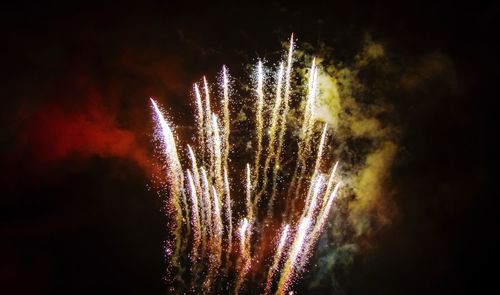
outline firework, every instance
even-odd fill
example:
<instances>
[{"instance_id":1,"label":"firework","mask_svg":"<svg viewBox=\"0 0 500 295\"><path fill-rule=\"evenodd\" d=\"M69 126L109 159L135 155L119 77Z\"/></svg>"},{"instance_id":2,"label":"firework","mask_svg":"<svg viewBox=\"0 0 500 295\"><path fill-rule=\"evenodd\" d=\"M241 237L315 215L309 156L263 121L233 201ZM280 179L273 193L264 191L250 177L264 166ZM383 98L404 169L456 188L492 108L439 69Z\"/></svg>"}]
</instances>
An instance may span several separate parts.
<instances>
[{"instance_id":1,"label":"firework","mask_svg":"<svg viewBox=\"0 0 500 295\"><path fill-rule=\"evenodd\" d=\"M230 147L229 143L230 131L230 118L229 95L229 76L227 70L225 66L223 66L223 79L222 83L223 93L223 109L224 133L223 131L224 138L224 142L222 154L223 154L223 165L224 169L227 169L227 164Z\"/></svg>"},{"instance_id":2,"label":"firework","mask_svg":"<svg viewBox=\"0 0 500 295\"><path fill-rule=\"evenodd\" d=\"M259 60L257 68L257 83L256 92L257 96L256 117L256 127L257 145L257 149L255 159L254 169L255 173L255 179L254 186L257 186L259 180L260 162L262 151L263 127L264 129L263 119L264 97L263 83L264 79L263 64Z\"/></svg>"},{"instance_id":3,"label":"firework","mask_svg":"<svg viewBox=\"0 0 500 295\"><path fill-rule=\"evenodd\" d=\"M247 218L244 218L241 223L239 229L240 248L237 279L235 289L235 294L238 294L245 277L249 270L251 262L251 258L249 250L249 242L251 230L251 226Z\"/></svg>"},{"instance_id":4,"label":"firework","mask_svg":"<svg viewBox=\"0 0 500 295\"><path fill-rule=\"evenodd\" d=\"M187 156L189 169L183 170L173 130L155 100L151 99L167 170L168 213L173 212L173 232L175 241L171 263L177 271L177 278L183 278L180 293L193 292L200 289L204 295L213 291L220 293L231 288L236 295L241 291L269 294L275 287L277 294L291 294L291 285L304 270L307 260L325 225L335 198L340 188L340 182L336 180L337 162L333 166L328 175L321 169L328 164L323 156L330 127L325 123L318 141L314 144L315 134L314 106L318 90L318 66L314 60L309 72L308 86L303 105L303 120L298 141L287 142L287 121L293 100L292 89L294 42L292 35L285 61L280 64L275 76L273 94L267 94L264 89L264 65L260 60L256 68L255 91L255 119L250 124L254 129L256 148L254 154L245 161L246 155L239 155L231 166L230 150L238 141L231 137L230 78L226 67L222 67L222 77L220 85L222 98L211 105L210 88L207 79L203 77L203 95L198 84L194 85L194 102L196 114L196 138L194 147L187 145ZM285 145L295 144L297 150L294 173L288 178L283 170L290 168L283 163ZM245 164L243 181L231 183L230 175L237 172L238 163ZM275 220L273 213L275 206L285 206L284 214ZM258 266L267 269L263 282L258 282L259 276ZM183 263L190 263L192 273L183 276ZM279 240L264 237L265 233L275 233ZM251 282L259 288L246 289L245 285ZM190 254L190 262L184 262L182 254ZM314 166L307 170L307 162L313 162ZM238 225L233 237L233 221ZM301 191L301 185L307 187L305 195ZM283 197L283 204L278 203L278 196ZM280 223L281 227L273 229L272 225ZM269 128L265 130L264 121Z\"/></svg>"},{"instance_id":5,"label":"firework","mask_svg":"<svg viewBox=\"0 0 500 295\"><path fill-rule=\"evenodd\" d=\"M271 117L271 121L269 131L269 135L267 151L267 155L264 166L263 172L264 178L261 190L258 194L255 201L255 206L258 206L260 199L262 195L266 190L268 182L268 176L267 172L269 168L271 161L275 156L276 150L275 144L276 138L276 133L278 126L279 115L279 111L281 106L282 96L282 88L283 74L284 70L283 63L280 63L279 70L277 76L276 91L274 104Z\"/></svg>"},{"instance_id":6,"label":"firework","mask_svg":"<svg viewBox=\"0 0 500 295\"><path fill-rule=\"evenodd\" d=\"M283 147L284 136L286 127L286 117L289 111L290 89L292 64L293 60L293 51L294 47L293 38L293 34L292 34L289 47L285 77L285 88L283 100L283 109L280 120L281 120L280 125L278 137L278 144L276 153L275 158L272 175L273 176L272 183L272 191L268 206L268 214L269 218L272 218L273 207L276 194L277 187L277 183L278 171L280 168L281 158L281 154Z\"/></svg>"},{"instance_id":7,"label":"firework","mask_svg":"<svg viewBox=\"0 0 500 295\"><path fill-rule=\"evenodd\" d=\"M227 169L224 169L224 184L225 204L226 215L227 235L227 246L228 246L226 250L226 265L229 266L230 261L229 261L231 250L232 252L232 230L233 232L232 223L232 211L231 204L230 189L228 177Z\"/></svg>"},{"instance_id":8,"label":"firework","mask_svg":"<svg viewBox=\"0 0 500 295\"><path fill-rule=\"evenodd\" d=\"M288 224L283 228L277 248L276 253L274 256L272 265L271 266L268 273L264 294L269 294L273 277L278 267L278 265L282 257L283 251L287 241L289 229L289 225Z\"/></svg>"},{"instance_id":9,"label":"firework","mask_svg":"<svg viewBox=\"0 0 500 295\"><path fill-rule=\"evenodd\" d=\"M200 241L201 231L201 224L199 218L199 204L198 199L197 192L190 170L187 171L187 176L189 184L189 188L192 212L192 218L191 222L194 229L193 232L193 255L192 257L194 263L197 258Z\"/></svg>"},{"instance_id":10,"label":"firework","mask_svg":"<svg viewBox=\"0 0 500 295\"><path fill-rule=\"evenodd\" d=\"M302 248L305 242L307 234L309 230L310 224L310 220L306 218L302 219L299 225L292 245L286 261L282 271L280 279L278 283L278 287L277 294L284 294L289 287L290 281L292 279L295 266L297 259L302 252Z\"/></svg>"}]
</instances>

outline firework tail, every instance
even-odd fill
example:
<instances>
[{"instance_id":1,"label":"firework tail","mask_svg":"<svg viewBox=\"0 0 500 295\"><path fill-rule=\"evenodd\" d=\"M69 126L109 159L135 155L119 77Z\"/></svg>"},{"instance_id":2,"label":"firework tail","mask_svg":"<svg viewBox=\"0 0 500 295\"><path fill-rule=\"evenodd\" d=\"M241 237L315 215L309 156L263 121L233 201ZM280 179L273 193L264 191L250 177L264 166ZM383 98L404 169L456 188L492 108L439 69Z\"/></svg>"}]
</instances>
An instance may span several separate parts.
<instances>
[{"instance_id":1,"label":"firework tail","mask_svg":"<svg viewBox=\"0 0 500 295\"><path fill-rule=\"evenodd\" d=\"M257 206L260 200L262 194L265 190L267 186L268 178L267 172L269 168L271 161L275 156L275 150L276 132L278 127L279 115L279 111L281 106L282 96L283 73L284 71L283 63L280 63L277 79L275 99L271 117L271 122L269 130L269 140L267 150L267 155L263 171L263 183L260 191L255 198L255 202L254 206Z\"/></svg>"},{"instance_id":2,"label":"firework tail","mask_svg":"<svg viewBox=\"0 0 500 295\"><path fill-rule=\"evenodd\" d=\"M197 84L194 84L195 100L196 108L197 112L196 119L197 131L199 143L200 146L203 146L205 143L205 137L204 116L204 111L203 104L199 88ZM204 152L202 155L202 161L204 157Z\"/></svg>"},{"instance_id":3,"label":"firework tail","mask_svg":"<svg viewBox=\"0 0 500 295\"><path fill-rule=\"evenodd\" d=\"M284 249L285 248L288 236L289 229L289 225L287 223L283 228L279 241L275 255L274 255L272 264L268 272L264 294L269 294L273 277L278 268L280 260L281 260Z\"/></svg>"},{"instance_id":4,"label":"firework tail","mask_svg":"<svg viewBox=\"0 0 500 295\"><path fill-rule=\"evenodd\" d=\"M294 190L295 196L291 203L291 207L287 207L287 216L290 211L295 213L295 208L298 197L301 191L302 181L306 168L305 163L309 156L310 142L312 136L314 123L314 119L312 115L314 105L317 91L317 68L315 62L314 58L309 72L309 76L307 96L302 125L300 135L303 139L299 141L298 148L298 152L297 163L288 192L289 196Z\"/></svg>"},{"instance_id":5,"label":"firework tail","mask_svg":"<svg viewBox=\"0 0 500 295\"><path fill-rule=\"evenodd\" d=\"M211 183L214 172L214 151L212 135L213 135L212 125L213 123L211 119L212 113L211 108L210 97L210 93L209 88L206 77L203 77L204 88L205 98L205 134L206 146L209 153L208 160L209 160L208 169L208 174L207 176Z\"/></svg>"},{"instance_id":6,"label":"firework tail","mask_svg":"<svg viewBox=\"0 0 500 295\"><path fill-rule=\"evenodd\" d=\"M202 190L203 202L205 213L204 211L205 219L205 228L206 232L205 235L210 238L213 236L212 212L212 209L210 193L210 186L208 181L207 174L203 166L199 169L201 170L202 186Z\"/></svg>"},{"instance_id":7,"label":"firework tail","mask_svg":"<svg viewBox=\"0 0 500 295\"><path fill-rule=\"evenodd\" d=\"M309 187L308 193L306 196L304 206L302 212L301 219L306 218L307 218L311 219L312 211L314 211L317 205L317 202L319 197L320 191L322 188L324 183L322 175L318 175L313 178L310 186Z\"/></svg>"},{"instance_id":8,"label":"firework tail","mask_svg":"<svg viewBox=\"0 0 500 295\"><path fill-rule=\"evenodd\" d=\"M314 130L313 131L314 123L313 110L317 94L318 81L317 78L318 74L318 70L316 67L313 75L313 79L310 91L311 92L310 97L307 102L309 105L309 114L305 123L303 130L304 134L302 155L300 156L299 160L301 167L300 173L298 177L297 188L295 191L295 200L298 199L298 195L301 190L302 180L306 172L305 161L309 158L311 151L311 141Z\"/></svg>"},{"instance_id":9,"label":"firework tail","mask_svg":"<svg viewBox=\"0 0 500 295\"><path fill-rule=\"evenodd\" d=\"M196 186L191 173L190 170L187 170L187 176L189 185L189 189L191 204L192 212L191 216L192 216L191 222L193 227L193 239L192 260L193 264L195 264L197 260L201 234L201 223L199 217L199 207L198 196Z\"/></svg>"},{"instance_id":10,"label":"firework tail","mask_svg":"<svg viewBox=\"0 0 500 295\"><path fill-rule=\"evenodd\" d=\"M327 127L328 127L327 123L325 123L318 147L316 160L314 168L314 172L319 171L319 170L322 160L323 151L325 143L327 132Z\"/></svg>"},{"instance_id":11,"label":"firework tail","mask_svg":"<svg viewBox=\"0 0 500 295\"><path fill-rule=\"evenodd\" d=\"M210 187L206 172L204 167L200 167L202 179L203 201L205 212L205 228L207 232L205 235L207 236L207 251L211 261L212 258L213 244L211 242L214 237L214 232L212 210ZM208 266L208 271L207 278L203 284L203 291L206 295L209 293L214 275L213 273L214 271L212 261Z\"/></svg>"},{"instance_id":12,"label":"firework tail","mask_svg":"<svg viewBox=\"0 0 500 295\"><path fill-rule=\"evenodd\" d=\"M310 220L304 217L301 221L296 231L294 239L289 253L285 263L278 283L278 287L277 294L283 294L287 291L290 286L290 282L293 276L293 275L299 255L301 255L301 251L306 239L307 233L309 230L310 224Z\"/></svg>"},{"instance_id":13,"label":"firework tail","mask_svg":"<svg viewBox=\"0 0 500 295\"><path fill-rule=\"evenodd\" d=\"M324 195L323 203L321 208L319 211L317 219L303 250L305 254L301 256L298 266L299 269L303 269L306 263L308 258L308 254L317 241L322 230L325 224L334 200L336 197L341 184L342 183L338 182L332 192L329 195L327 194Z\"/></svg>"},{"instance_id":14,"label":"firework tail","mask_svg":"<svg viewBox=\"0 0 500 295\"><path fill-rule=\"evenodd\" d=\"M227 169L224 169L224 192L226 197L225 200L226 218L228 230L227 228L227 243L228 247L226 251L226 272L229 267L230 261L230 255L232 251L232 234L233 236L232 230L233 232L232 225L232 212L231 205L230 188Z\"/></svg>"},{"instance_id":15,"label":"firework tail","mask_svg":"<svg viewBox=\"0 0 500 295\"><path fill-rule=\"evenodd\" d=\"M246 206L247 218L248 218L250 222L252 222L254 217L254 209L252 205L252 186L251 171L250 166L247 162L246 167Z\"/></svg>"},{"instance_id":16,"label":"firework tail","mask_svg":"<svg viewBox=\"0 0 500 295\"><path fill-rule=\"evenodd\" d=\"M155 101L151 98L152 105L161 129L162 138L165 150L165 154L168 165L168 173L167 171L171 197L171 203L175 211L175 228L174 235L176 240L175 243L175 248L173 258L173 264L178 267L180 272L182 273L179 258L179 254L181 250L181 237L182 233L183 217L181 202L183 187L183 176L182 172L183 170L179 160L174 136L167 122Z\"/></svg>"},{"instance_id":17,"label":"firework tail","mask_svg":"<svg viewBox=\"0 0 500 295\"><path fill-rule=\"evenodd\" d=\"M238 266L239 270L237 275L237 279L234 292L235 294L239 294L241 287L246 275L249 270L251 262L251 257L249 251L249 241L251 230L251 225L246 217L244 218L240 224L238 231L239 238L240 242L240 253Z\"/></svg>"},{"instance_id":18,"label":"firework tail","mask_svg":"<svg viewBox=\"0 0 500 295\"><path fill-rule=\"evenodd\" d=\"M206 221L205 212L203 208L205 208L204 203L202 196L203 196L203 192L201 184L201 180L198 166L196 156L192 149L190 145L188 145L188 149L189 157L191 161L192 165L192 174L194 178L194 182L196 190L196 195L198 199L199 211L200 226L201 238L202 256L204 256L206 252Z\"/></svg>"},{"instance_id":19,"label":"firework tail","mask_svg":"<svg viewBox=\"0 0 500 295\"><path fill-rule=\"evenodd\" d=\"M223 137L223 151L222 153L223 157L222 161L223 165L223 168L227 170L228 166L228 158L230 150L229 137L230 139L230 119L229 96L229 75L225 66L223 66L223 79L222 83L223 93L223 124L224 128Z\"/></svg>"},{"instance_id":20,"label":"firework tail","mask_svg":"<svg viewBox=\"0 0 500 295\"><path fill-rule=\"evenodd\" d=\"M254 171L255 175L254 180L254 187L257 187L259 180L260 162L262 151L263 127L264 126L263 121L264 94L263 84L264 78L263 66L261 61L259 60L257 70L257 83L256 92L257 96L256 115L256 127L257 145L257 149L255 158Z\"/></svg>"},{"instance_id":21,"label":"firework tail","mask_svg":"<svg viewBox=\"0 0 500 295\"><path fill-rule=\"evenodd\" d=\"M292 69L293 57L294 44L293 39L293 33L290 40L285 77L285 89L283 99L283 105L284 103L283 111L281 115L280 125L278 137L278 145L275 158L272 175L272 191L270 199L268 203L268 218L272 218L273 212L273 207L276 194L277 186L277 182L278 172L280 168L281 159L281 155L283 147L283 144L286 127L286 117L289 111L290 89Z\"/></svg>"},{"instance_id":22,"label":"firework tail","mask_svg":"<svg viewBox=\"0 0 500 295\"><path fill-rule=\"evenodd\" d=\"M311 117L312 107L311 108L313 98L312 93L313 95L313 87L315 76L316 67L315 63L315 59L313 59L311 67L309 71L308 87L307 94L307 99L304 108L303 120L301 130L299 136L303 139L298 141L298 157L297 162L290 186L289 192L294 189L297 181L297 173L302 167L303 152L304 148L303 144L306 139L305 136L307 134L306 130L308 125L309 119Z\"/></svg>"},{"instance_id":23,"label":"firework tail","mask_svg":"<svg viewBox=\"0 0 500 295\"><path fill-rule=\"evenodd\" d=\"M325 123L320 141L318 145L317 154L314 168L313 173L311 178L311 182L310 189L318 184L319 181L321 181L321 185L323 185L323 178L321 175L318 177L323 151L325 141L327 132L327 124ZM309 191L306 197L303 212L302 218L303 216L304 218L305 214L309 214L308 210L312 200L316 197L314 197L315 192L310 190Z\"/></svg>"},{"instance_id":24,"label":"firework tail","mask_svg":"<svg viewBox=\"0 0 500 295\"><path fill-rule=\"evenodd\" d=\"M222 247L223 224L222 221L222 214L220 206L220 200L216 188L212 185L213 203L214 234L213 241L214 239L214 253L212 256L212 266L213 270L212 274L217 274L215 273L219 268L221 263Z\"/></svg>"},{"instance_id":25,"label":"firework tail","mask_svg":"<svg viewBox=\"0 0 500 295\"><path fill-rule=\"evenodd\" d=\"M331 171L327 185L325 195L329 195L331 193L331 189L333 188L334 181L336 176L336 172L338 167L339 162L337 161Z\"/></svg>"},{"instance_id":26,"label":"firework tail","mask_svg":"<svg viewBox=\"0 0 500 295\"><path fill-rule=\"evenodd\" d=\"M222 165L222 156L221 152L222 150L222 146L220 138L220 134L219 130L218 119L216 115L212 113L212 129L213 133L212 138L213 142L214 176L212 177L215 181L217 192L222 195L224 186L223 182Z\"/></svg>"}]
</instances>

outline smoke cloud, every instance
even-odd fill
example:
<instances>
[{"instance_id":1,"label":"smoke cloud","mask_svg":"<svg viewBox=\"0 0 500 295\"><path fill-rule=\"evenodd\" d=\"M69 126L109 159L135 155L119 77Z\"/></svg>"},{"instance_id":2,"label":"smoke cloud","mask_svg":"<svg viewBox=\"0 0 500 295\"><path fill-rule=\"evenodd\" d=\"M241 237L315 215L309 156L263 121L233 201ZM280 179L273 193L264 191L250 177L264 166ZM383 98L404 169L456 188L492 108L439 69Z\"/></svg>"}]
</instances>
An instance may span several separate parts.
<instances>
[{"instance_id":1,"label":"smoke cloud","mask_svg":"<svg viewBox=\"0 0 500 295\"><path fill-rule=\"evenodd\" d=\"M330 231L320 243L314 260L319 266L309 274L309 290L325 286L325 280L329 281L328 285L339 293L337 275L347 272L355 257L366 255L377 245L372 242L376 233L395 222L400 214L395 199L398 192L392 181L395 162L406 157L400 143L403 132L402 125L403 119L399 113L398 97L408 100L417 97L423 91L436 91L428 89L437 81L448 86L443 92L455 89L453 64L447 56L439 52L433 52L423 56L418 60L399 60L387 54L385 46L381 43L373 41L370 36L366 36L359 53L350 61L336 61L333 48L321 47L321 52L315 56L321 68L319 75L320 93L315 109L316 120L331 125L334 133L329 150L332 157L340 160L340 175L343 182L343 188L331 215ZM314 55L301 51L300 55L304 62L301 72L301 80L307 78L307 69Z\"/></svg>"}]
</instances>

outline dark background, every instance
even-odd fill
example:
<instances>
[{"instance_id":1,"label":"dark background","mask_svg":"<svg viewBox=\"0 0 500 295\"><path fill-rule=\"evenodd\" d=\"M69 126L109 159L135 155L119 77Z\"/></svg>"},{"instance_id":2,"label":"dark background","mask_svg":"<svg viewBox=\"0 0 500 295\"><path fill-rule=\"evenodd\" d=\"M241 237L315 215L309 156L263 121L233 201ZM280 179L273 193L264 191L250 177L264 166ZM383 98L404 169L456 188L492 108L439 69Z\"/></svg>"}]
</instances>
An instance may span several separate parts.
<instances>
[{"instance_id":1,"label":"dark background","mask_svg":"<svg viewBox=\"0 0 500 295\"><path fill-rule=\"evenodd\" d=\"M392 172L392 183L398 192L394 201L400 213L392 225L379 231L372 239L373 248L368 254L359 256L339 280L341 290L347 294L435 294L478 293L495 284L493 273L496 209L493 204L496 188L493 175L494 147L486 141L496 138L497 131L494 123L495 103L498 97L498 59L495 44L498 40L498 4L485 2L381 1L366 3L355 1L335 1L290 3L241 1L222 3L123 1L102 3L98 1L45 1L41 2L15 1L2 4L1 13L1 130L2 188L0 196L0 294L165 294L163 246L166 219L160 210L163 202L150 187L151 137L152 126L147 98L153 96L169 106L174 122L188 122L191 83L205 74L211 78L225 62L237 75L245 65L260 56L272 56L281 49L280 44L294 31L301 42L332 46L338 60L349 60L359 51L362 38L367 33L386 46L389 56L399 60L411 60L437 50L452 60L459 92L441 92L438 84L420 93L418 102L394 98L400 117L402 155ZM325 284L324 293L329 294L329 286Z\"/></svg>"}]
</instances>

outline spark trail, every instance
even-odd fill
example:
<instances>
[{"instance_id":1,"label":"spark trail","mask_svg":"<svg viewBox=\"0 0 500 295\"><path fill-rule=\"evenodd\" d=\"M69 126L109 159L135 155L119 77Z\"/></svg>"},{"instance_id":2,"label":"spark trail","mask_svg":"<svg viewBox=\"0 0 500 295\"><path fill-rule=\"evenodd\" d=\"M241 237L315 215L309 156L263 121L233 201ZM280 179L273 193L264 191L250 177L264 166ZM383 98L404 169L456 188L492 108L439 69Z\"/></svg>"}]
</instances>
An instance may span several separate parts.
<instances>
[{"instance_id":1,"label":"spark trail","mask_svg":"<svg viewBox=\"0 0 500 295\"><path fill-rule=\"evenodd\" d=\"M281 94L282 90L283 70L284 72L283 64L281 63L278 71L276 89L275 100L272 112L271 118L271 122L269 130L269 140L267 150L267 155L264 166L263 173L264 178L261 190L257 195L255 202L255 206L258 206L261 196L265 192L268 182L268 177L267 172L269 168L271 161L275 156L275 149L276 133L278 125L279 116L279 112L281 105L282 96Z\"/></svg>"},{"instance_id":2,"label":"spark trail","mask_svg":"<svg viewBox=\"0 0 500 295\"><path fill-rule=\"evenodd\" d=\"M197 259L198 254L198 250L200 243L201 229L201 225L199 217L199 205L197 191L190 171L188 169L187 173L187 177L189 182L189 188L192 212L192 220L191 220L193 228L193 253L192 259L194 263Z\"/></svg>"},{"instance_id":3,"label":"spark trail","mask_svg":"<svg viewBox=\"0 0 500 295\"><path fill-rule=\"evenodd\" d=\"M283 269L280 279L278 283L278 287L277 294L284 294L289 287L296 265L296 261L301 253L302 247L305 242L306 236L310 226L310 219L302 219L297 230L295 237Z\"/></svg>"},{"instance_id":4,"label":"spark trail","mask_svg":"<svg viewBox=\"0 0 500 295\"><path fill-rule=\"evenodd\" d=\"M266 285L265 289L264 294L269 294L273 277L278 267L278 265L282 257L283 251L286 245L287 240L288 236L289 226L287 223L283 229L277 248L275 256L274 254L273 262L267 276Z\"/></svg>"},{"instance_id":5,"label":"spark trail","mask_svg":"<svg viewBox=\"0 0 500 295\"><path fill-rule=\"evenodd\" d=\"M293 38L293 33L290 40L290 41L285 78L285 89L283 101L284 109L281 115L281 119L278 137L278 145L275 157L274 165L272 175L272 191L268 206L268 218L272 218L273 209L272 209L276 195L277 185L278 170L280 169L281 157L283 146L284 137L286 129L286 117L289 111L290 89L292 64L293 60L293 51L294 47Z\"/></svg>"},{"instance_id":6,"label":"spark trail","mask_svg":"<svg viewBox=\"0 0 500 295\"><path fill-rule=\"evenodd\" d=\"M224 114L223 119L224 123L224 127L223 138L224 136L223 144L223 148L222 153L223 157L222 162L223 160L223 168L227 170L227 165L230 148L229 142L230 134L230 119L229 96L229 76L227 70L225 66L223 66L223 79L222 83L223 93L223 112Z\"/></svg>"},{"instance_id":7,"label":"spark trail","mask_svg":"<svg viewBox=\"0 0 500 295\"><path fill-rule=\"evenodd\" d=\"M226 219L227 231L228 229L227 236L227 244L228 248L226 250L226 270L229 265L230 261L229 262L231 252L232 250L232 238L233 234L232 219L232 211L231 204L230 189L228 177L227 169L224 169L224 193L226 197L225 199Z\"/></svg>"},{"instance_id":8,"label":"spark trail","mask_svg":"<svg viewBox=\"0 0 500 295\"><path fill-rule=\"evenodd\" d=\"M306 168L305 162L309 157L311 136L313 132L314 120L313 115L315 100L317 93L317 88L318 84L317 77L318 72L315 59L313 59L309 74L307 96L305 103L302 126L300 132L301 140L298 145L298 155L296 164L292 179L289 187L288 194L294 193L295 197L293 202L291 202L291 206L286 209L287 215L290 211L294 212L298 196L301 192L302 182Z\"/></svg>"},{"instance_id":9,"label":"spark trail","mask_svg":"<svg viewBox=\"0 0 500 295\"><path fill-rule=\"evenodd\" d=\"M202 92L198 84L194 84L194 97L196 134L195 145L187 145L186 157L188 168L184 170L171 124L165 118L156 101L150 99L158 127L156 135L160 140L166 168L168 201L167 211L172 218L172 230L175 241L173 249L168 248L174 273L170 274L184 283L177 287L176 293L209 292L219 293L232 289L236 295L243 290L250 293L285 294L292 288L292 284L303 271L309 257L328 219L329 213L340 188L336 174L338 162L331 166L325 159L324 155L329 126L325 123L319 141L314 143L314 106L318 90L318 66L314 60L309 71L307 92L303 99L303 119L299 140L288 142L285 135L289 127L286 119L291 113L294 40L292 35L285 61L279 65L273 87L273 94L267 94L264 89L265 71L263 62L258 62L254 88L255 102L255 118L250 122L256 136L251 142L257 144L252 156L242 154L230 159L230 150L241 142L241 138L231 136L231 101L228 69L223 66L220 86L222 98L211 104L210 87L206 78L202 79ZM280 209L277 196L284 198L285 213L276 220L273 215L274 208ZM287 172L290 167L281 161L284 157L295 169L291 178ZM284 152L294 146L298 149L297 157ZM264 234L275 234L280 240L265 238ZM328 175L321 169L326 166L332 167ZM256 281L264 268L263 282ZM244 174L243 180L231 184L231 179L240 179ZM260 204L261 197L268 201L266 206ZM304 208L294 206L298 199ZM185 275L183 271L190 268L191 274ZM233 221L238 227L233 235ZM300 186L305 186L305 195L300 190ZM240 177L230 177L233 172ZM308 170L307 163L314 163ZM237 171L243 165L243 173ZM249 289L245 286L259 286Z\"/></svg>"},{"instance_id":10,"label":"spark trail","mask_svg":"<svg viewBox=\"0 0 500 295\"><path fill-rule=\"evenodd\" d=\"M182 167L180 163L177 151L175 139L168 123L165 119L156 102L152 98L151 100L156 117L161 130L164 152L168 166L168 170L167 175L169 183L171 203L175 211L175 229L174 234L176 239L175 243L174 264L179 264L178 257L181 250L181 244L182 240L181 236L181 232L183 224L183 216L181 204L183 185Z\"/></svg>"},{"instance_id":11,"label":"spark trail","mask_svg":"<svg viewBox=\"0 0 500 295\"><path fill-rule=\"evenodd\" d=\"M263 119L264 97L264 93L263 84L264 79L263 64L259 60L257 70L257 83L256 92L257 96L256 117L256 126L257 144L257 148L254 167L255 175L254 187L258 186L259 179L260 163L262 151L263 130L264 126Z\"/></svg>"}]
</instances>

